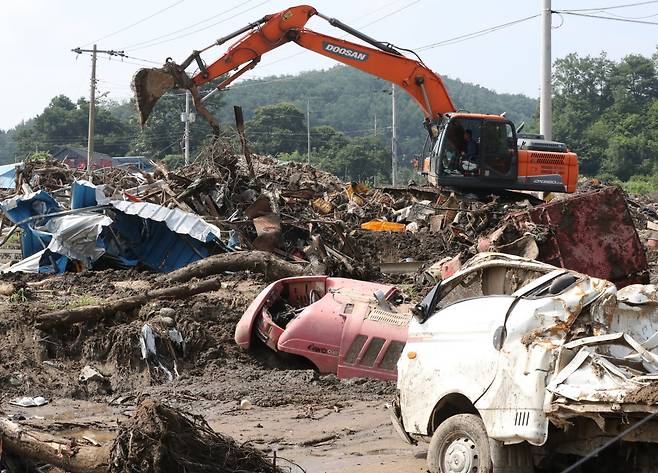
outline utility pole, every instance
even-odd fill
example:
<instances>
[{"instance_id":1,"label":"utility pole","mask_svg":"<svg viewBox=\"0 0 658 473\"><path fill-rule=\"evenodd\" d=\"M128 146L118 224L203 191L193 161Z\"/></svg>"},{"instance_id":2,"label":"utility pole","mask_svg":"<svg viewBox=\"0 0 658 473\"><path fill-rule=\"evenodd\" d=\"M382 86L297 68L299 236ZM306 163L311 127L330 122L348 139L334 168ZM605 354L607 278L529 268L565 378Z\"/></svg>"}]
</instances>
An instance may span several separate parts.
<instances>
[{"instance_id":1,"label":"utility pole","mask_svg":"<svg viewBox=\"0 0 658 473\"><path fill-rule=\"evenodd\" d=\"M309 163L310 164L311 146L310 121L310 98L307 98L307 163Z\"/></svg>"},{"instance_id":2,"label":"utility pole","mask_svg":"<svg viewBox=\"0 0 658 473\"><path fill-rule=\"evenodd\" d=\"M540 133L548 140L552 140L552 84L551 35L552 19L551 0L542 0L541 23L541 36L540 47L541 51L540 68Z\"/></svg>"},{"instance_id":3,"label":"utility pole","mask_svg":"<svg viewBox=\"0 0 658 473\"><path fill-rule=\"evenodd\" d=\"M185 99L185 112L182 118L185 124L184 137L184 161L185 165L189 165L189 153L190 129L190 125L191 119L190 110L191 92L188 90L186 90Z\"/></svg>"},{"instance_id":4,"label":"utility pole","mask_svg":"<svg viewBox=\"0 0 658 473\"><path fill-rule=\"evenodd\" d=\"M91 53L92 59L92 66L90 86L89 118L88 121L88 139L87 162L87 173L91 181L94 147L94 132L96 108L96 70L97 54L99 53L113 56L126 57L124 51L108 50L98 50L96 44L94 44L92 49L81 49L80 47L70 50L78 54L87 53Z\"/></svg>"},{"instance_id":5,"label":"utility pole","mask_svg":"<svg viewBox=\"0 0 658 473\"><path fill-rule=\"evenodd\" d=\"M396 186L398 181L397 176L397 144L396 121L396 92L395 94L396 88L395 84L392 84L391 96L392 98L392 135L391 142L392 164L392 185Z\"/></svg>"},{"instance_id":6,"label":"utility pole","mask_svg":"<svg viewBox=\"0 0 658 473\"><path fill-rule=\"evenodd\" d=\"M96 71L97 49L97 45L94 43L92 51L92 65L90 89L89 116L88 121L88 139L87 162L87 173L91 182L94 147L94 135L95 117L96 109L95 105L96 85Z\"/></svg>"},{"instance_id":7,"label":"utility pole","mask_svg":"<svg viewBox=\"0 0 658 473\"><path fill-rule=\"evenodd\" d=\"M374 135L377 136L377 115L375 112L374 117Z\"/></svg>"}]
</instances>

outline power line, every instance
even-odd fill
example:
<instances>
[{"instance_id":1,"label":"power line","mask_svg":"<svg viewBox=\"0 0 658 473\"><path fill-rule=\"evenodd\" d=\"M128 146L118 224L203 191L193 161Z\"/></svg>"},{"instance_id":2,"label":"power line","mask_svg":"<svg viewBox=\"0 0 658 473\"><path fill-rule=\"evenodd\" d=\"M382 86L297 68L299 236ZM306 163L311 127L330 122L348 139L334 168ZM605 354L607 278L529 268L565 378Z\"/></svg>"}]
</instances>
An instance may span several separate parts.
<instances>
[{"instance_id":1,"label":"power line","mask_svg":"<svg viewBox=\"0 0 658 473\"><path fill-rule=\"evenodd\" d=\"M558 10L553 12L556 13L575 16L592 18L623 22L641 24L650 25L654 25L654 26L658 25L658 22L654 22L639 20L627 19L604 16L595 15L580 13L574 13L576 12Z\"/></svg>"},{"instance_id":2,"label":"power line","mask_svg":"<svg viewBox=\"0 0 658 473\"><path fill-rule=\"evenodd\" d=\"M82 46L84 47L98 42L101 40L108 38L124 31L142 23L170 9L184 2L184 0L178 0L172 4L145 17L135 22L106 35L92 41Z\"/></svg>"},{"instance_id":3,"label":"power line","mask_svg":"<svg viewBox=\"0 0 658 473\"><path fill-rule=\"evenodd\" d=\"M658 13L647 15L635 17L624 16L613 13L607 13L607 14L618 18L629 19L644 19L658 16Z\"/></svg>"},{"instance_id":4,"label":"power line","mask_svg":"<svg viewBox=\"0 0 658 473\"><path fill-rule=\"evenodd\" d=\"M538 14L537 14L515 20L497 25L477 31L447 39L436 43L429 44L415 48L416 51L423 51L432 49L438 47L454 44L488 34L498 31L535 18L541 15Z\"/></svg>"},{"instance_id":5,"label":"power line","mask_svg":"<svg viewBox=\"0 0 658 473\"><path fill-rule=\"evenodd\" d=\"M148 40L144 40L137 43L132 44L128 46L124 47L124 49L129 49L159 40L193 28L194 27L212 20L218 17L254 0L247 0L228 9L197 22L187 26L159 36L157 36Z\"/></svg>"},{"instance_id":6,"label":"power line","mask_svg":"<svg viewBox=\"0 0 658 473\"><path fill-rule=\"evenodd\" d=\"M584 9L575 9L561 10L564 11L574 12L587 11L600 11L616 9L633 7L638 6L658 3L658 0L649 0L651 1L646 1L628 4L625 4L607 7L588 8Z\"/></svg>"},{"instance_id":7,"label":"power line","mask_svg":"<svg viewBox=\"0 0 658 473\"><path fill-rule=\"evenodd\" d=\"M422 0L416 0L411 3L401 7L396 10L385 15L364 25L359 27L359 29L365 28L385 19L406 9ZM311 52L307 50L303 50L298 52L273 61L261 65L257 68L260 70L275 64L309 52ZM370 13L366 17L371 15L397 2L398 1L394 1L383 6ZM344 38L349 35L345 34L346 35L339 36L340 39Z\"/></svg>"},{"instance_id":8,"label":"power line","mask_svg":"<svg viewBox=\"0 0 658 473\"><path fill-rule=\"evenodd\" d=\"M132 51L150 48L162 44L177 40L203 31L235 18L243 14L253 10L267 3L269 0L264 0L259 3L247 9L241 11L224 19L195 30L176 36L166 39L161 40L163 41L149 42L147 44L139 46L135 45L125 48ZM222 13L223 14L242 6L254 0L248 0ZM171 33L164 36L170 36L176 33Z\"/></svg>"}]
</instances>

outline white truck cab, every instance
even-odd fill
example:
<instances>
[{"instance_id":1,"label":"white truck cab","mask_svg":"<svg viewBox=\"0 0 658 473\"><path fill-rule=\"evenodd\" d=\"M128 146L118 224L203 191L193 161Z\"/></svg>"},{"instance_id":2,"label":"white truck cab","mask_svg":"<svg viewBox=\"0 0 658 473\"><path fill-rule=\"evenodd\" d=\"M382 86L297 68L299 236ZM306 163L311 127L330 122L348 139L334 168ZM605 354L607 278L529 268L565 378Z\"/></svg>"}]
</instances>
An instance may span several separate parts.
<instances>
[{"instance_id":1,"label":"white truck cab","mask_svg":"<svg viewBox=\"0 0 658 473\"><path fill-rule=\"evenodd\" d=\"M656 406L638 396L638 389L658 384L658 311L655 286L631 286L619 292L612 283L524 258L485 252L473 258L457 273L436 286L415 309L407 343L398 363L398 403L395 407L394 424L406 441L430 440L428 463L431 472L456 473L502 471L532 471L537 456L546 457L553 451L550 440L559 437L569 440L578 426L580 436L590 442L579 446L574 443L568 455L585 456L602 439L611 438L630 417L656 412ZM652 443L658 440L657 429L638 440ZM638 300L639 293L640 304L631 305L628 298Z\"/></svg>"}]
</instances>

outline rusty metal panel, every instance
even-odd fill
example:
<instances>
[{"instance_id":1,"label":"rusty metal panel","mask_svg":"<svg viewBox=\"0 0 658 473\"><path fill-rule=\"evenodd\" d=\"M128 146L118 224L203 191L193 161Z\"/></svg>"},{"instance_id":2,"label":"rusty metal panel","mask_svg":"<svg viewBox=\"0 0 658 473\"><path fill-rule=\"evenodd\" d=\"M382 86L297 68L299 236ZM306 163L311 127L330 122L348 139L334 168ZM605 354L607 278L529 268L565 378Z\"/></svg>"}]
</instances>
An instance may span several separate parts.
<instances>
[{"instance_id":1,"label":"rusty metal panel","mask_svg":"<svg viewBox=\"0 0 658 473\"><path fill-rule=\"evenodd\" d=\"M550 230L547 238L539 243L539 260L560 267L566 268L611 281L621 288L629 284L650 282L646 255L635 228L622 191L615 187L608 187L603 189L579 194L538 206L510 216L521 229L529 222L548 226Z\"/></svg>"}]
</instances>

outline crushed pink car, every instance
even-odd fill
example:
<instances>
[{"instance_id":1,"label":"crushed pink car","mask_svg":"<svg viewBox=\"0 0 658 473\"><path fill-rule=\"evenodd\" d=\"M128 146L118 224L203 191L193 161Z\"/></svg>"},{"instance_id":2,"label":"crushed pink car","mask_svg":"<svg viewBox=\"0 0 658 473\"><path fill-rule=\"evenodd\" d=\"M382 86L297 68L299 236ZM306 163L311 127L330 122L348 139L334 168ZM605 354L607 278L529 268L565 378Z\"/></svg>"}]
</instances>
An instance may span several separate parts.
<instances>
[{"instance_id":1,"label":"crushed pink car","mask_svg":"<svg viewBox=\"0 0 658 473\"><path fill-rule=\"evenodd\" d=\"M256 297L245 312L236 327L235 340L243 348L248 349L256 338L275 351L296 355L311 361L321 373L335 373L340 378L358 377L396 380L396 364L407 340L407 329L411 316L411 304L404 303L404 297L395 286L326 276L305 276L282 279L271 284Z\"/></svg>"}]
</instances>

